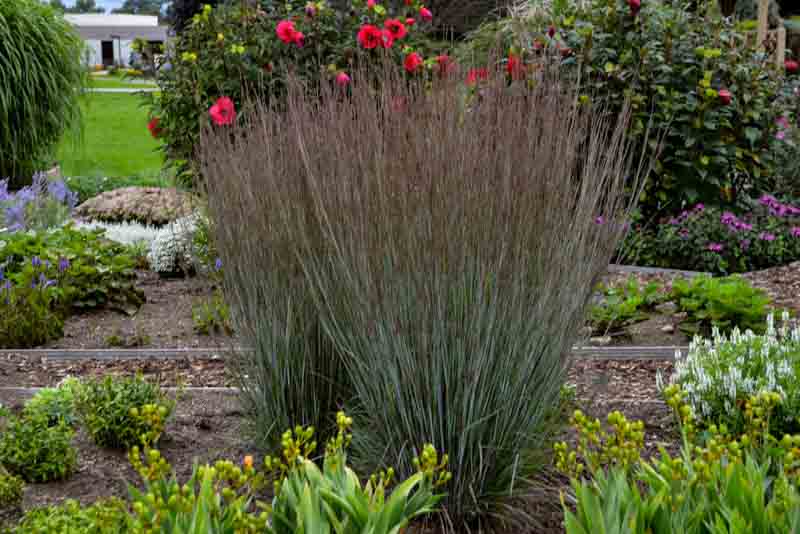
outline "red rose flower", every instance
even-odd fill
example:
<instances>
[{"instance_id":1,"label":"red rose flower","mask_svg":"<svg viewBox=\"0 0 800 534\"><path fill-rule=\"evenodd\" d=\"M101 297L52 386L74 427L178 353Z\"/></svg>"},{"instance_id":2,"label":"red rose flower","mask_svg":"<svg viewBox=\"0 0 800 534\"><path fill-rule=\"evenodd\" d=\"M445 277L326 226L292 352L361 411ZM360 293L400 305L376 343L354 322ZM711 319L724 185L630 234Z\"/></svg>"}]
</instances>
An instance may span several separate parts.
<instances>
[{"instance_id":1,"label":"red rose flower","mask_svg":"<svg viewBox=\"0 0 800 534\"><path fill-rule=\"evenodd\" d=\"M480 80L484 80L488 79L489 72L487 68L480 68L476 69L470 69L468 73L466 82L468 85L472 85L476 83Z\"/></svg>"},{"instance_id":2,"label":"red rose flower","mask_svg":"<svg viewBox=\"0 0 800 534\"><path fill-rule=\"evenodd\" d=\"M376 3L375 0L367 0L367 7L368 9L372 9L374 8Z\"/></svg>"},{"instance_id":3,"label":"red rose flower","mask_svg":"<svg viewBox=\"0 0 800 534\"><path fill-rule=\"evenodd\" d=\"M381 45L383 41L383 36L381 30L373 25L366 24L361 27L357 36L357 40L362 47L366 49L373 49Z\"/></svg>"},{"instance_id":4,"label":"red rose flower","mask_svg":"<svg viewBox=\"0 0 800 534\"><path fill-rule=\"evenodd\" d=\"M160 120L158 117L153 117L148 123L147 127L151 134L153 138L158 138L162 130L159 126Z\"/></svg>"},{"instance_id":5,"label":"red rose flower","mask_svg":"<svg viewBox=\"0 0 800 534\"><path fill-rule=\"evenodd\" d=\"M209 113L214 123L219 126L228 125L232 124L235 120L236 116L235 106L232 100L227 97L220 97L209 110Z\"/></svg>"},{"instance_id":6,"label":"red rose flower","mask_svg":"<svg viewBox=\"0 0 800 534\"><path fill-rule=\"evenodd\" d=\"M507 64L507 71L510 76L515 80L520 78L522 74L523 68L522 62L519 57L509 53Z\"/></svg>"},{"instance_id":7,"label":"red rose flower","mask_svg":"<svg viewBox=\"0 0 800 534\"><path fill-rule=\"evenodd\" d=\"M296 31L293 35L292 40L297 47L301 47L304 45L304 41L305 37L303 33L298 31Z\"/></svg>"},{"instance_id":8,"label":"red rose flower","mask_svg":"<svg viewBox=\"0 0 800 534\"><path fill-rule=\"evenodd\" d=\"M408 17L410 18L406 18L405 23L408 26L413 26L415 23L416 22L414 18L412 18Z\"/></svg>"},{"instance_id":9,"label":"red rose flower","mask_svg":"<svg viewBox=\"0 0 800 534\"><path fill-rule=\"evenodd\" d=\"M797 60L786 59L785 62L785 68L788 73L792 74L797 73L800 68L800 64Z\"/></svg>"},{"instance_id":10,"label":"red rose flower","mask_svg":"<svg viewBox=\"0 0 800 534\"><path fill-rule=\"evenodd\" d=\"M451 58L447 55L440 55L436 57L436 62L438 66L438 72L440 76L445 76L451 72L452 72L455 66Z\"/></svg>"},{"instance_id":11,"label":"red rose flower","mask_svg":"<svg viewBox=\"0 0 800 534\"><path fill-rule=\"evenodd\" d=\"M718 95L723 105L728 105L731 103L732 99L732 94L726 89L722 89L718 91Z\"/></svg>"},{"instance_id":12,"label":"red rose flower","mask_svg":"<svg viewBox=\"0 0 800 534\"><path fill-rule=\"evenodd\" d=\"M628 4L630 8L632 15L635 16L637 15L640 9L641 5L641 0L628 0Z\"/></svg>"},{"instance_id":13,"label":"red rose flower","mask_svg":"<svg viewBox=\"0 0 800 534\"><path fill-rule=\"evenodd\" d=\"M396 19L387 19L384 24L384 28L389 31L394 39L401 39L406 36L407 31L405 26L400 20Z\"/></svg>"},{"instance_id":14,"label":"red rose flower","mask_svg":"<svg viewBox=\"0 0 800 534\"><path fill-rule=\"evenodd\" d=\"M284 20L279 22L276 28L276 33L279 39L284 43L288 44L294 41L294 34L297 32L292 21Z\"/></svg>"},{"instance_id":15,"label":"red rose flower","mask_svg":"<svg viewBox=\"0 0 800 534\"><path fill-rule=\"evenodd\" d=\"M350 83L351 79L348 74L344 73L346 72L342 72L337 75L336 79L336 83L341 86L346 86Z\"/></svg>"},{"instance_id":16,"label":"red rose flower","mask_svg":"<svg viewBox=\"0 0 800 534\"><path fill-rule=\"evenodd\" d=\"M552 38L555 36L556 30L554 26L552 24L548 29L547 33L550 38Z\"/></svg>"},{"instance_id":17,"label":"red rose flower","mask_svg":"<svg viewBox=\"0 0 800 534\"><path fill-rule=\"evenodd\" d=\"M387 49L392 47L394 42L394 38L390 31L385 29L381 31L381 43L382 47Z\"/></svg>"},{"instance_id":18,"label":"red rose flower","mask_svg":"<svg viewBox=\"0 0 800 534\"><path fill-rule=\"evenodd\" d=\"M412 73L418 69L422 65L423 61L421 56L417 52L413 52L408 54L405 58L404 63L404 67L407 72Z\"/></svg>"},{"instance_id":19,"label":"red rose flower","mask_svg":"<svg viewBox=\"0 0 800 534\"><path fill-rule=\"evenodd\" d=\"M407 6L411 6L413 2L413 0L405 0L405 5Z\"/></svg>"},{"instance_id":20,"label":"red rose flower","mask_svg":"<svg viewBox=\"0 0 800 534\"><path fill-rule=\"evenodd\" d=\"M427 22L429 22L432 20L433 16L431 11L425 7L421 7L419 10L419 14L422 19Z\"/></svg>"}]
</instances>

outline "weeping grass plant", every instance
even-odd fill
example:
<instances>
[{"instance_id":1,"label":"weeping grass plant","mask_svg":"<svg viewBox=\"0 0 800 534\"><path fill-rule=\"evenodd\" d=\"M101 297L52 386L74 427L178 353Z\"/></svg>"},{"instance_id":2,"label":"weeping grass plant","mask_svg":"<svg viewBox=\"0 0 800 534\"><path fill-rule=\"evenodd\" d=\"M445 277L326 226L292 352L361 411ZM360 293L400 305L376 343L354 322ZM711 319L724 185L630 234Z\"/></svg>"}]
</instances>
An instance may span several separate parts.
<instances>
[{"instance_id":1,"label":"weeping grass plant","mask_svg":"<svg viewBox=\"0 0 800 534\"><path fill-rule=\"evenodd\" d=\"M1 0L0 5L0 109L0 178L10 178L13 189L30 183L34 172L41 169L66 130L73 129L78 132L81 116L79 100L86 78L82 64L83 42L73 27L51 8L36 0Z\"/></svg>"},{"instance_id":2,"label":"weeping grass plant","mask_svg":"<svg viewBox=\"0 0 800 534\"><path fill-rule=\"evenodd\" d=\"M414 444L428 442L448 454L453 477L444 500L445 524L456 530L521 516L525 497L536 492L537 452L548 447L547 423L559 401L567 352L581 325L592 288L605 269L621 234L629 206L624 199L625 178L640 175L645 162L633 161L624 135L628 113L611 115L579 98L579 89L560 82L556 69L544 67L532 87L508 89L504 72L497 72L479 92L465 98L463 81L454 78L417 81L387 69L380 89L358 80L368 78L360 72L345 94L340 88L325 88L313 96L295 84L282 108L260 104L250 123L203 132L202 154L210 205L232 305L246 338L256 341L256 353L243 359L243 394L257 425L266 433L273 421L326 420L336 399L345 401L360 423L351 455L368 473L391 461L403 477L413 473ZM313 339L336 349L320 351Z\"/></svg>"}]
</instances>

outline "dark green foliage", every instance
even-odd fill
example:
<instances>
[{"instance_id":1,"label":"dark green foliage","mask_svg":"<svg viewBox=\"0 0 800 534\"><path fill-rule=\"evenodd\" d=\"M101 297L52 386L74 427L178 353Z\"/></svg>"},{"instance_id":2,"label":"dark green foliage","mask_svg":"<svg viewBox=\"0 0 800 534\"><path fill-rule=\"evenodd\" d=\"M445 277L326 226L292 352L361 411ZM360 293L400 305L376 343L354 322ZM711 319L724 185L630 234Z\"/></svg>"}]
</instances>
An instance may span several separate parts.
<instances>
[{"instance_id":1,"label":"dark green foliage","mask_svg":"<svg viewBox=\"0 0 800 534\"><path fill-rule=\"evenodd\" d=\"M64 420L53 426L45 414L24 414L20 416L7 415L4 421L0 418L0 464L12 474L20 477L28 482L46 482L64 479L71 475L76 463L77 453L72 443L73 431Z\"/></svg>"},{"instance_id":2,"label":"dark green foliage","mask_svg":"<svg viewBox=\"0 0 800 534\"><path fill-rule=\"evenodd\" d=\"M644 1L637 12L625 0L592 0L585 2L553 2L548 8L533 9L513 19L488 25L463 47L461 56L488 58L490 50L509 49L522 61L532 63L549 54L560 56L563 67L593 89L593 96L613 104L631 98L634 108L629 134L644 152L657 148L658 142L652 135L646 144L643 138L650 126L664 133L659 158L642 194L640 207L647 217L665 210L673 212L700 201L710 204L744 204L749 196L773 191L776 179L772 146L778 129L776 121L786 110L778 99L783 83L783 69L776 69L772 59L752 49L753 37L737 29L733 21L716 17L707 18L704 10L690 11L681 3Z\"/></svg>"},{"instance_id":3,"label":"dark green foliage","mask_svg":"<svg viewBox=\"0 0 800 534\"><path fill-rule=\"evenodd\" d=\"M10 177L12 188L29 183L34 172L43 168L65 131L79 126L81 115L79 96L85 83L85 74L82 64L83 42L75 30L57 11L37 0L5 0L0 3L0 109L0 178Z\"/></svg>"},{"instance_id":4,"label":"dark green foliage","mask_svg":"<svg viewBox=\"0 0 800 534\"><path fill-rule=\"evenodd\" d=\"M176 33L180 34L190 23L194 15L200 13L205 4L215 7L223 1L219 0L172 0L167 7L167 21Z\"/></svg>"},{"instance_id":5,"label":"dark green foliage","mask_svg":"<svg viewBox=\"0 0 800 534\"><path fill-rule=\"evenodd\" d=\"M150 432L153 428L151 424L138 415L144 406L153 405L166 410L162 415L163 420L170 416L175 402L166 397L157 384L149 382L140 376L115 378L110 376L103 379L99 378L83 382L75 393L75 404L81 423L98 446L125 450L142 443L143 436Z\"/></svg>"},{"instance_id":6,"label":"dark green foliage","mask_svg":"<svg viewBox=\"0 0 800 534\"><path fill-rule=\"evenodd\" d=\"M737 276L725 278L713 278L706 276L698 276L688 280L678 280L673 284L672 299L677 303L679 310L687 313L688 317L679 327L689 333L700 333L708 336L714 326L723 331L728 331L736 327L743 331L749 329L758 333L763 332L766 326L767 307L771 300L763 290L752 287L747 281Z\"/></svg>"},{"instance_id":7,"label":"dark green foliage","mask_svg":"<svg viewBox=\"0 0 800 534\"><path fill-rule=\"evenodd\" d=\"M6 349L15 348L33 348L63 336L63 319L56 310L58 288L48 287L37 281L38 273L27 272L22 276L18 277L19 281L13 285L1 285L7 283L0 281L0 348ZM36 287L31 287L33 283L37 283Z\"/></svg>"},{"instance_id":8,"label":"dark green foliage","mask_svg":"<svg viewBox=\"0 0 800 534\"><path fill-rule=\"evenodd\" d=\"M74 404L75 390L81 385L76 379L72 378L53 388L42 388L25 404L24 411L25 416L34 416L41 415L46 418L50 426L56 426L62 422L72 427L76 427L77 421Z\"/></svg>"},{"instance_id":9,"label":"dark green foliage","mask_svg":"<svg viewBox=\"0 0 800 534\"><path fill-rule=\"evenodd\" d=\"M31 279L34 269L30 260L35 257L41 260L43 267L37 268L49 278L58 281L53 290L56 307L66 311L79 311L107 307L131 313L137 309L144 300L144 293L135 287L135 259L127 247L104 238L101 230L94 231L80 230L68 225L59 229L45 232L18 232L0 236L0 262L6 277L17 283ZM59 265L63 260L69 261L69 268L60 273Z\"/></svg>"}]
</instances>

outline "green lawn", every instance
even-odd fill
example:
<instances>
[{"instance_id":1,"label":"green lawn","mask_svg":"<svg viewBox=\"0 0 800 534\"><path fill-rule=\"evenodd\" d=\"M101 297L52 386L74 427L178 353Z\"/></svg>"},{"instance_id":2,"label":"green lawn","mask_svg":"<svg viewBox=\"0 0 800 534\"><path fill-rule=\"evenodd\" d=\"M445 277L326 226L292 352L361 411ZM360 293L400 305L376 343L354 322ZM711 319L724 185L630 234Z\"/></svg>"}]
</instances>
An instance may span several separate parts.
<instances>
[{"instance_id":1,"label":"green lawn","mask_svg":"<svg viewBox=\"0 0 800 534\"><path fill-rule=\"evenodd\" d=\"M135 83L120 77L112 76L91 76L90 79L89 87L94 88L128 88L133 89L152 88L157 86L151 82L145 83Z\"/></svg>"},{"instance_id":2,"label":"green lawn","mask_svg":"<svg viewBox=\"0 0 800 534\"><path fill-rule=\"evenodd\" d=\"M79 176L145 179L149 181L161 176L162 160L161 153L156 150L158 143L151 136L147 128L147 109L140 107L141 99L137 94L127 94L89 93L84 98L84 128L82 140L68 139L63 140L56 155L64 176Z\"/></svg>"}]
</instances>

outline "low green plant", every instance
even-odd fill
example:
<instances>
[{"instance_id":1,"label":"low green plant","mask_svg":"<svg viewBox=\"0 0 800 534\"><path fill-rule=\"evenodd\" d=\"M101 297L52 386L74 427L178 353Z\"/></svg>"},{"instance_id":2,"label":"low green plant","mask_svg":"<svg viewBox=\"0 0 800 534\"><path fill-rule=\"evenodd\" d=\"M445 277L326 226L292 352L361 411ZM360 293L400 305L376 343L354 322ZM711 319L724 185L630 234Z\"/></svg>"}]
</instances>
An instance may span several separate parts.
<instances>
[{"instance_id":1,"label":"low green plant","mask_svg":"<svg viewBox=\"0 0 800 534\"><path fill-rule=\"evenodd\" d=\"M221 333L229 336L233 334L233 329L230 317L230 313L228 305L224 302L224 297L221 291L217 290L212 297L193 308L193 322L195 332L202 335L209 335L213 333Z\"/></svg>"},{"instance_id":2,"label":"low green plant","mask_svg":"<svg viewBox=\"0 0 800 534\"><path fill-rule=\"evenodd\" d=\"M605 532L645 534L698 533L775 534L798 531L800 527L800 495L796 487L799 481L800 436L786 436L777 441L769 432L770 413L780 402L780 395L764 392L748 399L744 407L747 418L745 433L737 435L715 426L700 445L691 408L683 402L685 394L676 386L669 386L664 393L680 424L683 441L680 454L674 457L661 447L660 456L647 460L642 458L643 434L641 422L630 422L617 411L608 416L609 432L604 432L599 420L589 418L577 410L572 420L579 437L577 447L571 450L565 441L556 445L556 467L570 476L575 499L574 510L564 502L564 523L567 534Z\"/></svg>"},{"instance_id":3,"label":"low green plant","mask_svg":"<svg viewBox=\"0 0 800 534\"><path fill-rule=\"evenodd\" d=\"M68 499L59 505L37 508L28 511L13 530L13 534L120 534L136 532L129 527L126 503L121 499L113 497L97 501L91 505L82 507L77 500Z\"/></svg>"},{"instance_id":4,"label":"low green plant","mask_svg":"<svg viewBox=\"0 0 800 534\"><path fill-rule=\"evenodd\" d=\"M127 450L142 443L153 444L157 442L174 407L175 401L167 397L156 383L147 382L142 376L128 377L108 377L86 380L76 391L75 402L80 421L96 444L102 447Z\"/></svg>"},{"instance_id":5,"label":"low green plant","mask_svg":"<svg viewBox=\"0 0 800 534\"><path fill-rule=\"evenodd\" d=\"M0 464L12 474L18 476L27 482L47 482L64 479L70 476L76 464L77 454L72 442L74 431L64 420L52 426L49 419L45 414L35 413L18 416L6 415L4 421L0 420Z\"/></svg>"},{"instance_id":6,"label":"low green plant","mask_svg":"<svg viewBox=\"0 0 800 534\"><path fill-rule=\"evenodd\" d=\"M23 495L24 483L20 478L10 474L0 465L0 511L16 508L21 504Z\"/></svg>"},{"instance_id":7,"label":"low green plant","mask_svg":"<svg viewBox=\"0 0 800 534\"><path fill-rule=\"evenodd\" d=\"M75 392L80 386L79 380L72 378L66 378L57 387L40 389L32 398L25 403L23 413L28 416L42 415L47 418L48 426L57 426L61 421L74 428L77 423L77 417L74 406Z\"/></svg>"},{"instance_id":8,"label":"low green plant","mask_svg":"<svg viewBox=\"0 0 800 534\"><path fill-rule=\"evenodd\" d=\"M601 285L599 289L604 295L602 303L593 305L589 311L589 318L593 331L597 333L606 333L610 331L619 331L630 325L647 319L648 315L655 307L668 299L668 294L660 282L652 281L642 286L635 277L631 276L623 285L616 287L608 287Z\"/></svg>"},{"instance_id":9,"label":"low green plant","mask_svg":"<svg viewBox=\"0 0 800 534\"><path fill-rule=\"evenodd\" d=\"M42 274L48 280L54 280L58 282L52 290L56 306L68 312L74 310L81 311L105 307L132 313L144 302L144 293L135 287L135 259L124 245L105 239L102 230L80 230L68 225L60 228L37 232L19 232L0 235L0 262L5 278L18 285L35 280Z\"/></svg>"},{"instance_id":10,"label":"low green plant","mask_svg":"<svg viewBox=\"0 0 800 534\"><path fill-rule=\"evenodd\" d=\"M58 288L46 285L50 280L39 282L34 273L28 272L19 277L16 283L3 279L3 273L0 269L0 348L9 349L18 348L22 349L36 347L63 336L63 318L54 310L57 300Z\"/></svg>"},{"instance_id":11,"label":"low green plant","mask_svg":"<svg viewBox=\"0 0 800 534\"><path fill-rule=\"evenodd\" d=\"M219 461L214 464L196 467L190 480L181 486L171 471L171 467L157 450L145 448L143 457L137 447L130 452L131 463L143 479L145 489L130 488L132 503L132 522L135 532L180 532L188 534L218 532L284 534L330 532L341 534L394 534L400 532L415 517L432 512L441 497L434 492L451 479L446 469L447 457L440 457L431 445L426 445L416 463L419 472L387 491L393 476L392 468L374 475L364 484L347 465L346 449L351 440L351 419L341 412L337 414L338 434L327 444L322 470L310 459L316 448L313 429L298 427L283 434L283 455L264 459L265 472L256 472L251 455L246 457L241 467L229 461ZM268 474L274 477L274 498L270 507L255 498L266 484Z\"/></svg>"},{"instance_id":12,"label":"low green plant","mask_svg":"<svg viewBox=\"0 0 800 534\"><path fill-rule=\"evenodd\" d=\"M698 417L698 426L724 425L734 432L741 432L745 424L745 415L740 408L749 397L761 391L780 392L783 400L772 415L771 426L778 436L788 433L800 432L797 416L800 411L800 326L788 327L788 314L783 315L783 326L776 328L771 313L767 318L767 327L764 335L757 335L750 331L742 333L737 327L727 336L715 331L711 339L695 338L690 345L687 354L677 357L670 383L680 387L687 395L687 403Z\"/></svg>"},{"instance_id":13,"label":"low green plant","mask_svg":"<svg viewBox=\"0 0 800 534\"><path fill-rule=\"evenodd\" d=\"M763 332L766 327L766 320L771 299L763 290L754 287L744 279L736 275L723 278L713 278L709 276L702 275L687 279L679 279L673 283L671 297L677 304L679 311L687 313L687 317L678 327L685 332L692 334L701 333L708 336L714 326L722 331L729 331L735 327L756 332Z\"/></svg>"}]
</instances>

